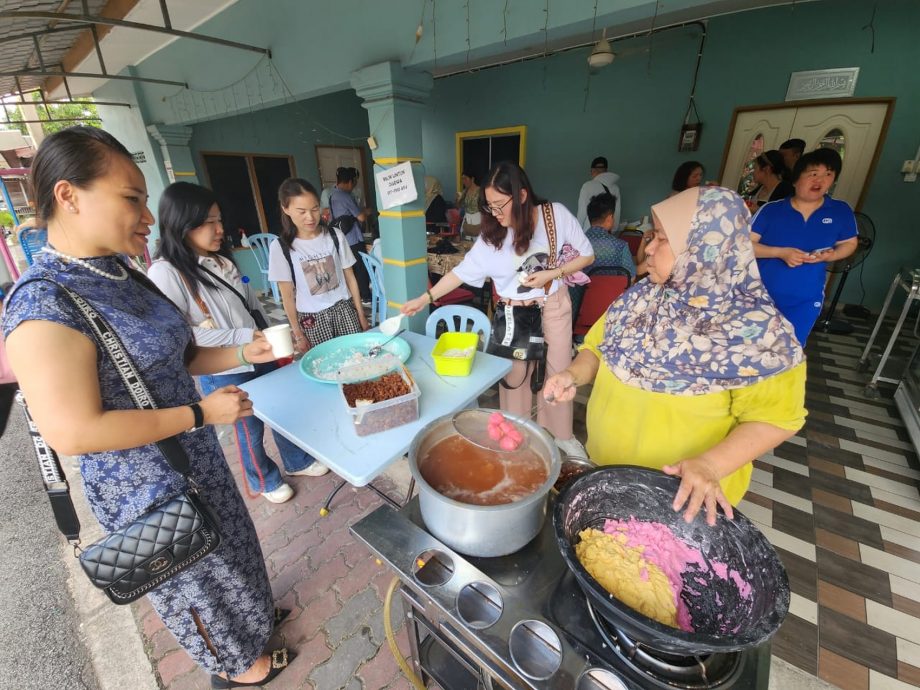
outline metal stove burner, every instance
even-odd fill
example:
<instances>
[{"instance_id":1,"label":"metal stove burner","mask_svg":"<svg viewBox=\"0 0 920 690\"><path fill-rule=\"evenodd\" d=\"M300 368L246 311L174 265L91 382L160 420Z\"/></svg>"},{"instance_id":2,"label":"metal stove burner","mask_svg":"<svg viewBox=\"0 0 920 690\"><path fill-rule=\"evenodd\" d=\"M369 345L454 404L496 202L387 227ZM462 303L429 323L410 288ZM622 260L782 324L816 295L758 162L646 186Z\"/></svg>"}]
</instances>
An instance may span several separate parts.
<instances>
[{"instance_id":1,"label":"metal stove burner","mask_svg":"<svg viewBox=\"0 0 920 690\"><path fill-rule=\"evenodd\" d=\"M636 641L598 615L586 596L586 604L589 615L608 648L633 670L655 681L662 688L680 688L684 690L708 690L721 687L736 681L741 669L741 653L711 654L696 656L681 656L658 651Z\"/></svg>"},{"instance_id":2,"label":"metal stove burner","mask_svg":"<svg viewBox=\"0 0 920 690\"><path fill-rule=\"evenodd\" d=\"M660 654L594 622L584 592L562 558L550 519L536 539L517 553L497 558L472 558L456 553L425 531L416 498L398 512L385 505L353 524L351 531L398 574L403 584L400 593L415 670L447 690L508 690L675 690L767 690L769 678L770 643L737 654L685 659Z\"/></svg>"}]
</instances>

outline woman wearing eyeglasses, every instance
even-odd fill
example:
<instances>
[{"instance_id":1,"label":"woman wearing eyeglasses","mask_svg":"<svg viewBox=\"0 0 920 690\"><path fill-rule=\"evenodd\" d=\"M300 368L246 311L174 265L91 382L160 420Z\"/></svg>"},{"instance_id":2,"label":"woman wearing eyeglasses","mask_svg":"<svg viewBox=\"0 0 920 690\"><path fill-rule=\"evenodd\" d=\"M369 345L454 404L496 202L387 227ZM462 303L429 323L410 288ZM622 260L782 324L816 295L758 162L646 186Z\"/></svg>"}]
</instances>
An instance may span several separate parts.
<instances>
[{"instance_id":1,"label":"woman wearing eyeglasses","mask_svg":"<svg viewBox=\"0 0 920 690\"><path fill-rule=\"evenodd\" d=\"M501 162L491 170L482 189L485 201L482 211L481 233L461 263L424 294L406 303L401 310L404 314L413 315L464 283L480 287L490 278L501 301L514 306L542 304L543 333L547 348L546 376L561 372L571 363L572 341L571 301L562 279L592 263L594 259L592 247L578 221L562 204L545 201L536 195L524 170L513 162ZM502 410L527 418L531 417L534 401L530 380L537 368L533 362L514 361L512 370L500 388L500 406ZM553 406L548 405L538 396L538 422L555 436L557 446L568 456L586 457L585 449L573 434L573 405L571 401ZM549 210L555 226L556 257L548 257L550 244L544 216ZM557 261L565 243L577 251L580 255L560 267Z\"/></svg>"}]
</instances>

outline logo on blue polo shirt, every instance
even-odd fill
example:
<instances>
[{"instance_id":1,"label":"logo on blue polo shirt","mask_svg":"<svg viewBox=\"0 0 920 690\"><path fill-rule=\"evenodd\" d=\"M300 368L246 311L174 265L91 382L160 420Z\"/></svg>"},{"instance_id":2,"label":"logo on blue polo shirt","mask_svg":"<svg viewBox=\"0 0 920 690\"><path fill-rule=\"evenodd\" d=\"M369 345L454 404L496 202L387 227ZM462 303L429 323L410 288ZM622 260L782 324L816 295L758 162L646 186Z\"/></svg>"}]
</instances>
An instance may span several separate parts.
<instances>
[{"instance_id":1,"label":"logo on blue polo shirt","mask_svg":"<svg viewBox=\"0 0 920 690\"><path fill-rule=\"evenodd\" d=\"M833 219L829 217L826 217L822 219L822 223L825 224L829 224L833 223Z\"/></svg>"}]
</instances>

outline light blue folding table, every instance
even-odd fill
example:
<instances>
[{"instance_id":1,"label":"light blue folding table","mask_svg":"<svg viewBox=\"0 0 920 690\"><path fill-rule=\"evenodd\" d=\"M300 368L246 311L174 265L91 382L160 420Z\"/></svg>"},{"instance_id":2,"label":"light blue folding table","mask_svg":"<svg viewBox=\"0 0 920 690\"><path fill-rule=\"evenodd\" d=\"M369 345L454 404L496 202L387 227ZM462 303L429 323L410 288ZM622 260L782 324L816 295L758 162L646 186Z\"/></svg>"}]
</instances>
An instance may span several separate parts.
<instances>
[{"instance_id":1,"label":"light blue folding table","mask_svg":"<svg viewBox=\"0 0 920 690\"><path fill-rule=\"evenodd\" d=\"M357 435L337 385L312 381L303 376L296 362L240 386L249 393L254 406L254 414L271 428L308 452L352 486L367 486L392 463L405 455L417 433L431 421L464 408L510 372L512 361L477 351L471 375L467 377L443 377L437 374L430 354L436 343L434 338L410 332L401 335L411 345L412 353L406 364L421 391L418 420L383 432L362 436ZM391 503L396 503L372 486L370 487ZM325 502L327 507L342 483Z\"/></svg>"}]
</instances>

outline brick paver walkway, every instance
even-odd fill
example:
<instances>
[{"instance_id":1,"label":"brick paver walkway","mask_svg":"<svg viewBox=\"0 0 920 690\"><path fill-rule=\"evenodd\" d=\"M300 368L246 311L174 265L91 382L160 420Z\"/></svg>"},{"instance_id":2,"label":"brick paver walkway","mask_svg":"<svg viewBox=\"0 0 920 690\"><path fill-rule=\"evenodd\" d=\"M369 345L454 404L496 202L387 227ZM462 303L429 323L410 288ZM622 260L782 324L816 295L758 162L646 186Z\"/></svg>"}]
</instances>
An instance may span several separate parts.
<instances>
[{"instance_id":1,"label":"brick paver walkway","mask_svg":"<svg viewBox=\"0 0 920 690\"><path fill-rule=\"evenodd\" d=\"M259 534L277 605L293 610L280 629L285 645L299 654L294 663L271 684L272 690L338 690L399 690L411 688L394 661L385 639L382 612L383 597L393 576L348 532L348 526L383 502L372 490L346 487L339 492L327 517L319 517L319 509L338 480L331 472L322 478L298 477L289 478L297 493L291 501L277 506L261 498L245 499ZM196 666L157 617L145 598L133 605L160 686L169 690L209 689L209 676ZM227 459L240 482L239 462L235 447L224 446ZM404 655L408 651L405 630L400 626L396 635ZM378 485L394 496L399 493L392 483L383 480ZM394 597L394 627L400 622L402 609ZM280 637L277 633L272 642L279 642Z\"/></svg>"}]
</instances>

